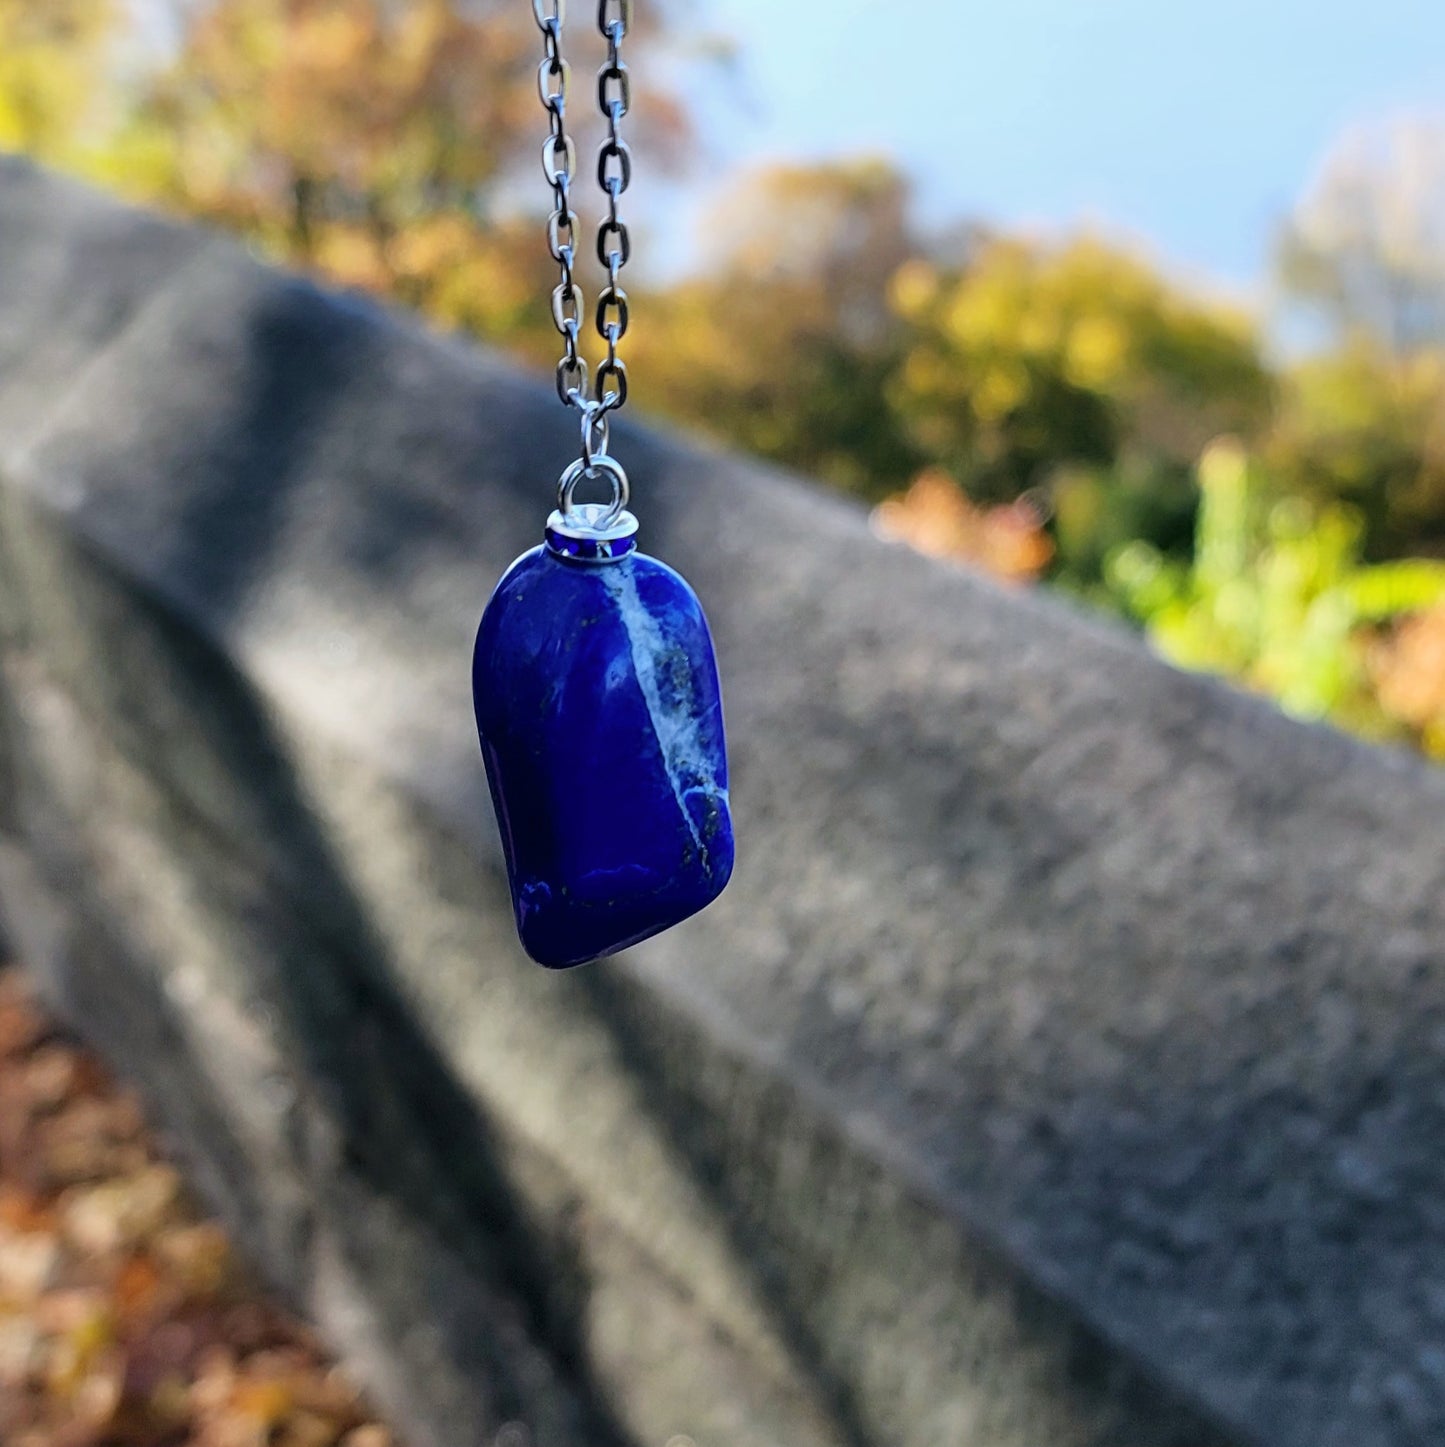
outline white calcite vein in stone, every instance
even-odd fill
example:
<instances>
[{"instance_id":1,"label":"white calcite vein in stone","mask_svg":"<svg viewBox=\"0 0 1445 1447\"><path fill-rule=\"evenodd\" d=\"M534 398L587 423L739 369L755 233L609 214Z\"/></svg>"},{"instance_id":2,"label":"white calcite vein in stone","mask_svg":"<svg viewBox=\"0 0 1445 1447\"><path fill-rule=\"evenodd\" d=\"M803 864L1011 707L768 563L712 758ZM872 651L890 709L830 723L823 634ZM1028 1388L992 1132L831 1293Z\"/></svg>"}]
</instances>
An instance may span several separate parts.
<instances>
[{"instance_id":1,"label":"white calcite vein in stone","mask_svg":"<svg viewBox=\"0 0 1445 1447\"><path fill-rule=\"evenodd\" d=\"M635 573L631 567L603 567L603 580L615 602L628 639L633 667L679 811L701 858L707 859L707 847L687 806L685 779L695 777L708 791L726 797L726 790L720 787L712 768L713 751L702 737L702 720L690 705L695 695L691 688L681 706L669 705L657 676L658 661L675 653L677 646L669 641L658 621L640 599Z\"/></svg>"}]
</instances>

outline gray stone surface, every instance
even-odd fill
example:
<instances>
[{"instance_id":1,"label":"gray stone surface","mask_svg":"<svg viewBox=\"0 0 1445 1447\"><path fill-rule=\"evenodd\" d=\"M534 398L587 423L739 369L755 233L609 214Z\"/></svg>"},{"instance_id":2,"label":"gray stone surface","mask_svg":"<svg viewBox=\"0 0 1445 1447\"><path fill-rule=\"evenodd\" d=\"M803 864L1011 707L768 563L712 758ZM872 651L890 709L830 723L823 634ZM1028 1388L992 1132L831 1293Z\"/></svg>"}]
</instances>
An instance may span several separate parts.
<instances>
[{"instance_id":1,"label":"gray stone surface","mask_svg":"<svg viewBox=\"0 0 1445 1447\"><path fill-rule=\"evenodd\" d=\"M310 1311L422 1444L481 1444L514 1419L540 1444L949 1447L1402 1447L1445 1440L1445 778L1158 665L1133 642L1044 598L1015 595L877 543L856 511L806 485L653 433L619 427L651 549L689 574L714 620L727 692L741 858L729 895L697 921L603 968L555 977L525 965L512 939L466 694L470 636L491 584L536 532L574 433L542 385L396 317L264 269L235 248L6 162L0 173L0 895L20 945L64 1008L147 1087L207 1189L272 1276Z\"/></svg>"}]
</instances>

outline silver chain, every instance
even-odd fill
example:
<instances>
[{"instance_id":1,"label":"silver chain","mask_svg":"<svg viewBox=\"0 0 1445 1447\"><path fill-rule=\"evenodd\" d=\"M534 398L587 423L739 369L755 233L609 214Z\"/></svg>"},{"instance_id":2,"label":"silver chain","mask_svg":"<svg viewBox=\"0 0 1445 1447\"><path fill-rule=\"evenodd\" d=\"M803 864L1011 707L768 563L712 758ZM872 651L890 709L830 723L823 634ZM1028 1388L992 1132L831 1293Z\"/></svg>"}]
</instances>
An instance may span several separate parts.
<instances>
[{"instance_id":1,"label":"silver chain","mask_svg":"<svg viewBox=\"0 0 1445 1447\"><path fill-rule=\"evenodd\" d=\"M621 134L621 124L631 107L630 76L620 50L632 23L633 0L598 0L598 28L608 45L607 59L597 75L598 105L607 123L607 135L599 150L597 182L607 196L608 212L599 229L596 247L599 259L609 278L599 297L596 326L607 347L607 358L598 368L595 399L606 413L623 407L627 402L628 382L625 364L618 358L618 344L629 328L628 296L619 284L621 271L631 259L630 231L621 216L621 196L629 189L632 178L632 154Z\"/></svg>"},{"instance_id":2,"label":"silver chain","mask_svg":"<svg viewBox=\"0 0 1445 1447\"><path fill-rule=\"evenodd\" d=\"M629 375L618 348L629 327L629 298L619 282L631 256L631 237L621 213L621 199L632 181L632 153L620 130L631 105L630 75L621 52L633 21L633 0L598 0L598 29L607 43L607 57L597 76L598 105L607 126L597 160L597 181L608 203L597 237L597 256L608 277L597 299L596 328L606 347L606 359L599 365L590 391L588 364L579 351L585 300L575 273L580 224L571 202L577 152L565 122L571 69L561 50L566 0L532 0L533 14L544 39L544 57L538 71L538 90L549 119L549 134L542 151L543 169L553 194L554 209L547 223L548 248L560 269L560 279L552 294L552 317L565 348L556 370L557 393L564 405L581 409L582 463L589 471L596 459L608 455L610 414L627 404Z\"/></svg>"}]
</instances>

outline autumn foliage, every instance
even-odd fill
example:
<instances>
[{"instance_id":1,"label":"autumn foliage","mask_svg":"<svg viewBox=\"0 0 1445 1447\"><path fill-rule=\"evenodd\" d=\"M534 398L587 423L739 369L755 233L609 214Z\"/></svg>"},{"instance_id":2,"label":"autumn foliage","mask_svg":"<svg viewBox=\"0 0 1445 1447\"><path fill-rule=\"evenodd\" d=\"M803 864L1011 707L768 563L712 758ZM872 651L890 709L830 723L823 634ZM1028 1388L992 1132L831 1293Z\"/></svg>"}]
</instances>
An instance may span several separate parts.
<instances>
[{"instance_id":1,"label":"autumn foliage","mask_svg":"<svg viewBox=\"0 0 1445 1447\"><path fill-rule=\"evenodd\" d=\"M241 1271L220 1228L198 1214L174 1169L159 1157L134 1097L114 1085L94 1057L54 1030L14 969L0 970L0 1439L9 1447L389 1447L393 1442L305 1328L264 1299Z\"/></svg>"},{"instance_id":2,"label":"autumn foliage","mask_svg":"<svg viewBox=\"0 0 1445 1447\"><path fill-rule=\"evenodd\" d=\"M884 507L879 526L931 552L1016 579L1036 576L1138 623L1177 662L1226 672L1297 711L1440 752L1438 614L1426 599L1381 617L1345 615L1335 585L1359 568L1445 556L1445 133L1414 124L1346 141L1282 230L1278 298L1308 315L1318 346L1285 365L1274 359L1258 316L1180 285L1135 251L1099 236L1015 236L972 225L924 234L899 171L878 158L767 168L720 197L681 279L641 295L647 275L679 274L639 228L627 353L638 404ZM545 366L557 353L547 303L554 270L543 246L537 36L528 5L515 0L195 0L175 6L173 43L138 54L120 0L0 0L0 141L75 168L132 196L231 228L274 259L406 304ZM641 7L631 56L642 87L629 125L654 176L688 152L689 112L676 98L697 17L660 2ZM1254 528L1236 579L1218 597L1203 546L1221 516L1200 461L1221 435L1244 454ZM1322 569L1334 580L1280 608L1275 583L1293 567ZM1207 616L1246 596L1266 625L1210 631ZM575 128L586 152L590 51L577 54Z\"/></svg>"}]
</instances>

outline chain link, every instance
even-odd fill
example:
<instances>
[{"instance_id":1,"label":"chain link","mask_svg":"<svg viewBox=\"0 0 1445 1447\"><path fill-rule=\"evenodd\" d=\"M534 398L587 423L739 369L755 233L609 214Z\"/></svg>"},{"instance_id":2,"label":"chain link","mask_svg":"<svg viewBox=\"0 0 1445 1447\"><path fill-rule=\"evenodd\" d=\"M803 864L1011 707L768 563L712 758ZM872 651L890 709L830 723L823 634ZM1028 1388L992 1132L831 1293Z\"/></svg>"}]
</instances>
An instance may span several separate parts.
<instances>
[{"instance_id":1,"label":"chain link","mask_svg":"<svg viewBox=\"0 0 1445 1447\"><path fill-rule=\"evenodd\" d=\"M533 13L544 40L544 57L538 69L538 92L549 119L549 133L542 150L543 172L553 192L554 209L547 223L548 250L559 266L560 280L552 295L552 318L565 346L556 371L557 393L565 406L581 405L588 393L588 367L579 350L581 321L586 301L574 274L580 223L570 201L577 149L565 125L571 69L561 52L566 0L532 0Z\"/></svg>"},{"instance_id":2,"label":"chain link","mask_svg":"<svg viewBox=\"0 0 1445 1447\"><path fill-rule=\"evenodd\" d=\"M622 122L631 108L630 72L622 57L622 47L633 21L633 0L598 0L598 29L607 43L607 57L597 76L598 104L608 129L599 151L597 168L598 184L607 196L608 212L598 230L597 255L607 274L607 282L598 297L595 325L606 346L606 357L597 370L594 400L604 414L625 406L628 395L628 373L617 352L629 325L629 303L619 279L631 256L631 235L621 215L621 198L632 182L632 154L621 134Z\"/></svg>"},{"instance_id":3,"label":"chain link","mask_svg":"<svg viewBox=\"0 0 1445 1447\"><path fill-rule=\"evenodd\" d=\"M621 199L632 183L632 152L622 136L622 123L631 108L631 82L622 47L633 23L633 0L598 0L597 25L607 44L607 57L597 76L598 105L607 127L597 158L597 182L607 199L607 212L597 232L597 254L607 279L598 297L594 322L607 351L589 392L589 367L579 348L586 305L576 270L581 225L572 204L577 154L566 120L571 71L561 49L566 0L531 0L534 17L544 40L544 57L538 69L538 92L549 119L549 133L542 150L543 170L553 194L554 208L545 230L549 252L559 267L559 282L552 292L551 316L565 347L555 373L559 400L582 411L582 462L590 470L608 451L610 413L625 406L628 398L628 373L618 349L630 323L629 299L620 278L632 255L631 235L621 212Z\"/></svg>"}]
</instances>

